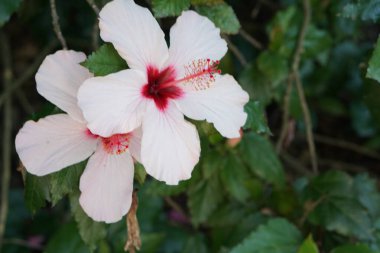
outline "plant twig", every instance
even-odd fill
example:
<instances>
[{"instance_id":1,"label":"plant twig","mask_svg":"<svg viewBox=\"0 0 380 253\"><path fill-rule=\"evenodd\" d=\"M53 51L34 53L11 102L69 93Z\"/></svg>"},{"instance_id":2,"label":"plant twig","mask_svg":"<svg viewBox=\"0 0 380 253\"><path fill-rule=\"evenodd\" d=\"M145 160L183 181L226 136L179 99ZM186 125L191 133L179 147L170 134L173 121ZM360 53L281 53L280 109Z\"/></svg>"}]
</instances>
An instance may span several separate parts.
<instances>
[{"instance_id":1,"label":"plant twig","mask_svg":"<svg viewBox=\"0 0 380 253\"><path fill-rule=\"evenodd\" d=\"M310 214L311 213L325 200L326 196L324 195L315 201L310 201L306 202L304 208L305 212L303 216L301 218L299 222L300 226L302 227L304 224L306 220Z\"/></svg>"},{"instance_id":2,"label":"plant twig","mask_svg":"<svg viewBox=\"0 0 380 253\"><path fill-rule=\"evenodd\" d=\"M262 48L263 50L263 48L262 44L253 37L248 33L245 30L241 29L240 28L239 33L239 34L248 42L254 47L261 50Z\"/></svg>"},{"instance_id":3,"label":"plant twig","mask_svg":"<svg viewBox=\"0 0 380 253\"><path fill-rule=\"evenodd\" d=\"M141 246L140 231L138 220L136 215L138 206L138 198L137 193L138 192L134 191L132 197L132 203L129 211L127 215L126 220L128 230L127 241L124 247L124 251L128 251L131 253L135 253L137 248L137 250L140 250Z\"/></svg>"},{"instance_id":4,"label":"plant twig","mask_svg":"<svg viewBox=\"0 0 380 253\"><path fill-rule=\"evenodd\" d=\"M231 51L236 57L243 67L247 65L247 61L244 56L240 51L230 40L227 36L223 36L224 39L226 40L228 47Z\"/></svg>"},{"instance_id":5,"label":"plant twig","mask_svg":"<svg viewBox=\"0 0 380 253\"><path fill-rule=\"evenodd\" d=\"M354 143L339 139L321 135L315 134L314 137L317 142L332 146L352 151L365 156L375 159L380 160L380 154L370 149L366 148Z\"/></svg>"},{"instance_id":6,"label":"plant twig","mask_svg":"<svg viewBox=\"0 0 380 253\"><path fill-rule=\"evenodd\" d=\"M96 14L97 15L98 15L100 11L94 0L86 0L89 5L93 10Z\"/></svg>"},{"instance_id":7,"label":"plant twig","mask_svg":"<svg viewBox=\"0 0 380 253\"><path fill-rule=\"evenodd\" d=\"M56 35L61 44L62 48L66 50L68 49L67 44L64 37L63 36L59 23L59 17L57 13L55 0L50 0L50 6L51 10L52 22L53 28Z\"/></svg>"},{"instance_id":8,"label":"plant twig","mask_svg":"<svg viewBox=\"0 0 380 253\"><path fill-rule=\"evenodd\" d=\"M34 62L30 65L28 69L25 70L21 76L12 83L9 87L5 88L4 92L0 95L0 108L8 96L10 96L13 92L19 88L28 80L34 75L41 63L48 53L50 53L53 49L57 47L58 43L57 40L53 40L36 58Z\"/></svg>"},{"instance_id":9,"label":"plant twig","mask_svg":"<svg viewBox=\"0 0 380 253\"><path fill-rule=\"evenodd\" d=\"M6 227L8 210L8 198L10 181L11 171L11 150L12 142L11 138L12 130L12 101L10 96L6 98L4 108L3 131L3 137L2 141L3 149L2 155L3 159L2 170L1 193L0 221L0 253L2 248L4 235ZM2 56L1 58L3 62L3 81L4 89L7 89L11 84L13 76L12 67L11 53L9 44L6 35L0 32L0 44Z\"/></svg>"},{"instance_id":10,"label":"plant twig","mask_svg":"<svg viewBox=\"0 0 380 253\"><path fill-rule=\"evenodd\" d=\"M311 17L311 13L310 0L303 0L304 16L303 22L301 28L297 42L296 47L294 54L292 63L291 68L290 78L294 79L297 90L299 96L305 123L307 140L309 148L312 167L314 173L318 173L318 167L317 156L315 146L314 138L312 130L312 123L310 114L302 84L299 71L299 67L301 59L301 55L303 51L303 46L306 32L310 22ZM281 133L285 132L286 133L288 121L288 113L285 108L288 108L290 99L289 98L291 92L287 93L284 100L284 119L286 123L282 127L286 129L281 131ZM282 144L283 139L279 139L278 145L277 146L279 151ZM291 89L292 82L288 82L288 90Z\"/></svg>"},{"instance_id":11,"label":"plant twig","mask_svg":"<svg viewBox=\"0 0 380 253\"><path fill-rule=\"evenodd\" d=\"M304 176L308 177L312 176L312 174L303 164L299 162L299 160L284 152L282 153L281 154L281 158L292 168L297 172Z\"/></svg>"},{"instance_id":12,"label":"plant twig","mask_svg":"<svg viewBox=\"0 0 380 253\"><path fill-rule=\"evenodd\" d=\"M287 87L286 92L284 98L283 114L282 119L282 124L279 138L276 145L276 149L277 153L281 153L281 150L285 140L288 134L289 124L289 109L291 93L293 88L293 78L292 73L290 73L287 80Z\"/></svg>"},{"instance_id":13,"label":"plant twig","mask_svg":"<svg viewBox=\"0 0 380 253\"><path fill-rule=\"evenodd\" d=\"M93 27L92 36L92 46L94 50L97 50L99 46L99 29L98 20L96 20Z\"/></svg>"},{"instance_id":14,"label":"plant twig","mask_svg":"<svg viewBox=\"0 0 380 253\"><path fill-rule=\"evenodd\" d=\"M181 206L176 203L171 197L167 196L165 197L164 198L165 202L172 208L179 213L185 217L187 217L187 215L185 211L181 208Z\"/></svg>"},{"instance_id":15,"label":"plant twig","mask_svg":"<svg viewBox=\"0 0 380 253\"><path fill-rule=\"evenodd\" d=\"M312 167L314 173L318 173L318 164L316 151L313 133L312 127L312 123L311 118L303 88L301 80L298 72L297 71L295 77L296 85L297 89L300 100L301 106L303 112L306 130L307 141L308 143L309 148Z\"/></svg>"}]
</instances>

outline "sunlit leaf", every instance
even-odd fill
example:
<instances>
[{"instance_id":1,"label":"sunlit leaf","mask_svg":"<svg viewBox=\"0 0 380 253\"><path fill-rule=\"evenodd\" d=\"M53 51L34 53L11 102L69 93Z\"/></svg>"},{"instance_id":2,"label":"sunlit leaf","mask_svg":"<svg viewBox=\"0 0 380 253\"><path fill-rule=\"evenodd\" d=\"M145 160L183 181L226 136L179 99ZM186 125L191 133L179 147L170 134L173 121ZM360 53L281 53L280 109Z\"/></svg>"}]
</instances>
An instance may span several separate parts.
<instances>
[{"instance_id":1,"label":"sunlit leaf","mask_svg":"<svg viewBox=\"0 0 380 253\"><path fill-rule=\"evenodd\" d=\"M228 5L224 3L220 3L222 4L206 5L198 5L196 6L196 10L202 15L204 15L208 17L211 21L213 21L216 26L220 28L221 32L229 34L237 34L240 28L240 23L236 16L236 15L233 9Z\"/></svg>"},{"instance_id":2,"label":"sunlit leaf","mask_svg":"<svg viewBox=\"0 0 380 253\"><path fill-rule=\"evenodd\" d=\"M153 0L152 3L153 11L155 16L159 18L171 16L176 16L180 15L182 11L187 10L190 6L190 0Z\"/></svg>"},{"instance_id":3,"label":"sunlit leaf","mask_svg":"<svg viewBox=\"0 0 380 253\"><path fill-rule=\"evenodd\" d=\"M267 224L260 226L257 230L253 232L240 244L231 250L231 253L295 253L300 244L302 239L301 234L297 228L286 220L277 218L279 219L271 219Z\"/></svg>"},{"instance_id":4,"label":"sunlit leaf","mask_svg":"<svg viewBox=\"0 0 380 253\"><path fill-rule=\"evenodd\" d=\"M96 76L102 76L117 72L126 69L128 66L124 59L122 59L112 45L113 44L104 44L96 51L91 54L82 64L85 67Z\"/></svg>"}]
</instances>

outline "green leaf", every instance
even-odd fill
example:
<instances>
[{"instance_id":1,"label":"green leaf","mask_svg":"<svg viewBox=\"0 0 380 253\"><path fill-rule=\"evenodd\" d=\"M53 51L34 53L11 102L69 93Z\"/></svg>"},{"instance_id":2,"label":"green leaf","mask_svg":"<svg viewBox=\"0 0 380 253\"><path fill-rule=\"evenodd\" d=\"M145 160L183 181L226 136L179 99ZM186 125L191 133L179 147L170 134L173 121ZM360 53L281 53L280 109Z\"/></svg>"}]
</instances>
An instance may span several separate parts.
<instances>
[{"instance_id":1,"label":"green leaf","mask_svg":"<svg viewBox=\"0 0 380 253\"><path fill-rule=\"evenodd\" d=\"M232 249L230 253L292 253L296 252L302 239L301 234L295 226L284 219L277 218L271 220L266 224L260 226L257 230L253 232L240 244Z\"/></svg>"},{"instance_id":2,"label":"green leaf","mask_svg":"<svg viewBox=\"0 0 380 253\"><path fill-rule=\"evenodd\" d=\"M83 162L70 166L64 169L54 173L50 175L50 179L51 189L50 188L52 203L54 205L67 194L71 193L75 191L79 188L79 180L81 176L86 165L87 161L83 161Z\"/></svg>"},{"instance_id":3,"label":"green leaf","mask_svg":"<svg viewBox=\"0 0 380 253\"><path fill-rule=\"evenodd\" d=\"M153 195L164 196L174 196L180 194L184 192L188 189L189 184L189 180L184 181L180 181L178 185L168 185L163 182L157 180L153 180L146 186L147 188L146 190L147 194Z\"/></svg>"},{"instance_id":4,"label":"green leaf","mask_svg":"<svg viewBox=\"0 0 380 253\"><path fill-rule=\"evenodd\" d=\"M243 139L239 146L242 158L252 171L257 175L263 179L274 184L279 187L283 187L285 180L284 173L282 165L278 157L273 148L272 144L265 138L251 132L244 135Z\"/></svg>"},{"instance_id":5,"label":"green leaf","mask_svg":"<svg viewBox=\"0 0 380 253\"><path fill-rule=\"evenodd\" d=\"M244 184L245 181L249 180L249 174L246 169L246 168L236 156L231 154L227 159L220 174L222 183L224 187L231 196L237 200L243 202L248 198L250 194Z\"/></svg>"},{"instance_id":6,"label":"green leaf","mask_svg":"<svg viewBox=\"0 0 380 253\"><path fill-rule=\"evenodd\" d=\"M376 252L371 250L367 245L362 244L358 244L356 245L347 245L341 246L337 248L336 248L330 253L376 253Z\"/></svg>"},{"instance_id":7,"label":"green leaf","mask_svg":"<svg viewBox=\"0 0 380 253\"><path fill-rule=\"evenodd\" d=\"M147 174L143 165L139 163L135 163L135 167L134 178L141 184L139 185L143 185L145 181L146 177Z\"/></svg>"},{"instance_id":8,"label":"green leaf","mask_svg":"<svg viewBox=\"0 0 380 253\"><path fill-rule=\"evenodd\" d=\"M82 253L90 253L90 252L79 236L78 231L75 225L72 221L71 223L63 225L53 236L49 241L45 249L44 253L65 253L69 252Z\"/></svg>"},{"instance_id":9,"label":"green leaf","mask_svg":"<svg viewBox=\"0 0 380 253\"><path fill-rule=\"evenodd\" d=\"M152 0L152 6L155 17L159 18L171 16L176 16L180 15L182 11L187 10L190 6L190 0Z\"/></svg>"},{"instance_id":10,"label":"green leaf","mask_svg":"<svg viewBox=\"0 0 380 253\"><path fill-rule=\"evenodd\" d=\"M374 220L380 217L380 194L377 187L377 182L374 178L370 178L368 174L360 174L355 176L353 184L354 191L359 201L367 210L372 219Z\"/></svg>"},{"instance_id":11,"label":"green leaf","mask_svg":"<svg viewBox=\"0 0 380 253\"><path fill-rule=\"evenodd\" d=\"M207 221L207 224L213 227L216 227L231 226L235 225L247 216L251 211L240 207L242 206L236 202L229 201L229 202L223 205L214 212L212 216L211 215Z\"/></svg>"},{"instance_id":12,"label":"green leaf","mask_svg":"<svg viewBox=\"0 0 380 253\"><path fill-rule=\"evenodd\" d=\"M306 199L315 203L319 202L315 209L310 213L309 220L314 224L324 226L327 230L334 231L343 235L349 236L352 235L364 240L373 240L371 221L367 211L361 204L355 195L352 178L348 175L342 172L336 171L331 171L318 176L312 180L306 192Z\"/></svg>"},{"instance_id":13,"label":"green leaf","mask_svg":"<svg viewBox=\"0 0 380 253\"><path fill-rule=\"evenodd\" d=\"M50 201L49 184L49 177L47 176L39 177L28 173L26 174L25 187L25 200L27 208L34 214L37 210L41 208L46 206L46 201Z\"/></svg>"},{"instance_id":14,"label":"green leaf","mask_svg":"<svg viewBox=\"0 0 380 253\"><path fill-rule=\"evenodd\" d=\"M370 0L369 2L364 5L363 11L361 16L362 20L370 20L374 22L378 20L380 17L380 0Z\"/></svg>"},{"instance_id":15,"label":"green leaf","mask_svg":"<svg viewBox=\"0 0 380 253\"><path fill-rule=\"evenodd\" d=\"M221 202L223 198L223 194L222 193L223 189L220 182L218 177L214 176L207 180L203 180L189 189L188 196L188 205L191 215L192 223L196 226L205 221L216 209Z\"/></svg>"},{"instance_id":16,"label":"green leaf","mask_svg":"<svg viewBox=\"0 0 380 253\"><path fill-rule=\"evenodd\" d=\"M287 59L281 56L276 53L269 51L263 51L259 56L257 60L258 69L268 77L271 81L272 82L272 86L276 86L277 85L282 81L286 79L289 72Z\"/></svg>"},{"instance_id":17,"label":"green leaf","mask_svg":"<svg viewBox=\"0 0 380 253\"><path fill-rule=\"evenodd\" d=\"M220 159L221 155L218 151L211 149L212 150L207 150L202 157L202 164L201 168L202 170L203 176L205 179L209 179L210 177L215 176L219 172L223 165L223 161L224 160Z\"/></svg>"},{"instance_id":18,"label":"green leaf","mask_svg":"<svg viewBox=\"0 0 380 253\"><path fill-rule=\"evenodd\" d=\"M165 239L165 234L163 233L142 233L141 236L141 243L142 249L141 247L141 252L148 253L155 253Z\"/></svg>"},{"instance_id":19,"label":"green leaf","mask_svg":"<svg viewBox=\"0 0 380 253\"><path fill-rule=\"evenodd\" d=\"M271 134L271 132L267 124L267 122L265 112L263 107L259 101L255 101L251 100L245 105L245 111L247 114L247 120L243 128L246 129L251 129L255 132L259 134Z\"/></svg>"},{"instance_id":20,"label":"green leaf","mask_svg":"<svg viewBox=\"0 0 380 253\"><path fill-rule=\"evenodd\" d=\"M4 25L9 19L12 14L18 9L22 1L23 0L1 0L0 3L0 27Z\"/></svg>"},{"instance_id":21,"label":"green leaf","mask_svg":"<svg viewBox=\"0 0 380 253\"><path fill-rule=\"evenodd\" d=\"M219 4L225 2L222 0L191 0L191 4L194 5L206 5Z\"/></svg>"},{"instance_id":22,"label":"green leaf","mask_svg":"<svg viewBox=\"0 0 380 253\"><path fill-rule=\"evenodd\" d=\"M253 64L249 64L241 73L239 77L239 82L243 88L243 89L247 91L251 99L256 101L257 100L264 106L270 102L274 95L273 90L272 83L269 78L260 71L257 66Z\"/></svg>"},{"instance_id":23,"label":"green leaf","mask_svg":"<svg viewBox=\"0 0 380 253\"><path fill-rule=\"evenodd\" d=\"M376 44L375 48L369 61L367 71L366 77L369 78L373 79L380 83L380 37L379 37Z\"/></svg>"},{"instance_id":24,"label":"green leaf","mask_svg":"<svg viewBox=\"0 0 380 253\"><path fill-rule=\"evenodd\" d=\"M112 45L108 43L103 45L96 51L91 54L82 64L85 67L96 76L103 76L123 70L127 68L127 64L124 59L122 59Z\"/></svg>"},{"instance_id":25,"label":"green leaf","mask_svg":"<svg viewBox=\"0 0 380 253\"><path fill-rule=\"evenodd\" d=\"M93 221L92 219L88 217L81 207L79 203L79 192L70 194L70 199L71 211L77 223L78 228L80 236L89 248L92 253L97 247L98 243L106 237L107 232L105 224L103 223Z\"/></svg>"},{"instance_id":26,"label":"green leaf","mask_svg":"<svg viewBox=\"0 0 380 253\"><path fill-rule=\"evenodd\" d=\"M224 3L220 3L222 4L208 5L199 5L195 6L197 11L202 15L207 16L215 25L221 29L221 32L228 34L237 34L240 28L240 24L238 19L235 14L234 10L228 5Z\"/></svg>"},{"instance_id":27,"label":"green leaf","mask_svg":"<svg viewBox=\"0 0 380 253\"><path fill-rule=\"evenodd\" d=\"M304 241L301 246L298 250L297 253L319 253L318 247L317 246L312 237L312 235L309 235Z\"/></svg>"},{"instance_id":28,"label":"green leaf","mask_svg":"<svg viewBox=\"0 0 380 253\"><path fill-rule=\"evenodd\" d=\"M180 252L185 253L195 253L193 252L200 253L205 253L209 252L206 246L205 240L203 235L201 234L196 234L196 235L189 237L184 246L184 249Z\"/></svg>"}]
</instances>

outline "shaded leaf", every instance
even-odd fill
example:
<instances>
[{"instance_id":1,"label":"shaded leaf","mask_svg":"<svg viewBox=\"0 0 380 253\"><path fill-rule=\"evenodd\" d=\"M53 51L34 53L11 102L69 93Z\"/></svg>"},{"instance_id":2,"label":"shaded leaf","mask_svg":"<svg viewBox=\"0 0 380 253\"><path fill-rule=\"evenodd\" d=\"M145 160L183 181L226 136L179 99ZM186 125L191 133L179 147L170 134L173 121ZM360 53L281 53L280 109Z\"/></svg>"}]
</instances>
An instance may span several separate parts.
<instances>
[{"instance_id":1,"label":"shaded leaf","mask_svg":"<svg viewBox=\"0 0 380 253\"><path fill-rule=\"evenodd\" d=\"M203 235L201 234L196 234L196 235L189 237L184 246L184 247L183 251L180 252L185 253L191 253L195 252L200 253L205 253L209 252L206 246L205 240Z\"/></svg>"},{"instance_id":2,"label":"shaded leaf","mask_svg":"<svg viewBox=\"0 0 380 253\"><path fill-rule=\"evenodd\" d=\"M86 165L87 161L83 161L83 162L73 165L52 174L50 174L50 180L51 188L50 190L51 194L51 198L53 205L54 205L67 194L71 193L79 189L79 180L81 176Z\"/></svg>"},{"instance_id":3,"label":"shaded leaf","mask_svg":"<svg viewBox=\"0 0 380 253\"><path fill-rule=\"evenodd\" d=\"M25 202L27 207L33 214L39 209L46 206L46 201L50 201L49 182L49 176L47 176L39 177L28 173L26 174L25 187Z\"/></svg>"},{"instance_id":4,"label":"shaded leaf","mask_svg":"<svg viewBox=\"0 0 380 253\"><path fill-rule=\"evenodd\" d=\"M190 211L192 222L196 226L205 221L215 210L221 202L223 198L222 188L218 177L212 177L208 180L203 180L196 184L191 188L189 189L188 196L188 206Z\"/></svg>"},{"instance_id":5,"label":"shaded leaf","mask_svg":"<svg viewBox=\"0 0 380 253\"><path fill-rule=\"evenodd\" d=\"M155 17L159 18L171 16L176 16L180 15L182 11L187 10L190 6L190 0L153 0L152 2L152 6Z\"/></svg>"},{"instance_id":6,"label":"shaded leaf","mask_svg":"<svg viewBox=\"0 0 380 253\"><path fill-rule=\"evenodd\" d=\"M252 133L246 133L243 139L239 146L242 158L249 167L254 173L263 179L274 184L279 187L283 186L285 181L283 168L281 163L278 157L273 148L272 144L265 138L256 134Z\"/></svg>"},{"instance_id":7,"label":"shaded leaf","mask_svg":"<svg viewBox=\"0 0 380 253\"><path fill-rule=\"evenodd\" d=\"M302 239L301 234L295 226L284 219L277 218L271 220L266 224L260 226L257 230L253 232L240 244L231 250L231 253L292 253L296 252Z\"/></svg>"},{"instance_id":8,"label":"shaded leaf","mask_svg":"<svg viewBox=\"0 0 380 253\"><path fill-rule=\"evenodd\" d=\"M243 128L246 129L251 129L257 133L260 134L271 134L271 132L267 124L267 122L264 109L260 102L251 100L245 105L245 111L247 114L247 120Z\"/></svg>"},{"instance_id":9,"label":"shaded leaf","mask_svg":"<svg viewBox=\"0 0 380 253\"><path fill-rule=\"evenodd\" d=\"M235 34L239 32L240 26L239 20L237 18L233 9L228 5L224 3L220 3L222 4L208 5L198 5L196 6L196 10L202 15L207 16L216 26L220 28L221 32L229 34Z\"/></svg>"},{"instance_id":10,"label":"shaded leaf","mask_svg":"<svg viewBox=\"0 0 380 253\"><path fill-rule=\"evenodd\" d=\"M331 253L375 253L375 251L373 251L366 245L362 244L359 244L355 245L347 245L341 246L333 250Z\"/></svg>"},{"instance_id":11,"label":"shaded leaf","mask_svg":"<svg viewBox=\"0 0 380 253\"><path fill-rule=\"evenodd\" d=\"M22 1L23 0L1 0L0 3L0 27L4 25L9 19L12 14L18 9Z\"/></svg>"},{"instance_id":12,"label":"shaded leaf","mask_svg":"<svg viewBox=\"0 0 380 253\"><path fill-rule=\"evenodd\" d=\"M180 181L178 185L168 185L163 182L156 180L152 180L146 189L147 194L162 196L174 196L180 194L184 192L188 189L189 184L189 180L184 181Z\"/></svg>"},{"instance_id":13,"label":"shaded leaf","mask_svg":"<svg viewBox=\"0 0 380 253\"><path fill-rule=\"evenodd\" d=\"M88 253L90 252L79 236L78 231L75 225L76 224L72 222L62 226L53 236L49 241L44 252L45 253L65 253L69 252L82 253Z\"/></svg>"},{"instance_id":14,"label":"shaded leaf","mask_svg":"<svg viewBox=\"0 0 380 253\"><path fill-rule=\"evenodd\" d=\"M79 191L70 195L70 199L71 211L76 221L80 236L89 248L91 252L95 251L99 242L105 238L107 233L106 226L104 223L96 222L89 217L87 215L83 210L79 203Z\"/></svg>"},{"instance_id":15,"label":"shaded leaf","mask_svg":"<svg viewBox=\"0 0 380 253\"><path fill-rule=\"evenodd\" d=\"M244 202L246 201L250 194L244 184L245 181L249 180L250 176L244 165L236 156L231 154L228 157L226 162L225 162L220 174L223 186L232 197L239 201Z\"/></svg>"},{"instance_id":16,"label":"shaded leaf","mask_svg":"<svg viewBox=\"0 0 380 253\"><path fill-rule=\"evenodd\" d=\"M84 67L88 68L90 72L97 76L103 76L123 70L127 68L127 64L124 59L122 59L112 45L108 43L103 45L96 51L91 54L82 64Z\"/></svg>"},{"instance_id":17,"label":"shaded leaf","mask_svg":"<svg viewBox=\"0 0 380 253\"><path fill-rule=\"evenodd\" d=\"M330 171L313 179L306 192L307 198L310 201L318 201L320 202L309 216L309 219L312 223L324 226L327 230L334 231L343 235L354 235L364 240L369 240L373 239L371 223L367 210L363 207L356 197L353 188L353 181L351 177L343 172L335 171Z\"/></svg>"}]
</instances>

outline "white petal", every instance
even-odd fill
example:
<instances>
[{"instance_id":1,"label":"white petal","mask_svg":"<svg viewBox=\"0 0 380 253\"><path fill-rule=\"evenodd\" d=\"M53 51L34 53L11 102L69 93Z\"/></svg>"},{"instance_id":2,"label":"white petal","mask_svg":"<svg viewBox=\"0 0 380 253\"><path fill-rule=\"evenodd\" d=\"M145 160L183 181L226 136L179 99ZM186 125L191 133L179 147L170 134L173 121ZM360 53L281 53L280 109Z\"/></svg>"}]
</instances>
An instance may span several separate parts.
<instances>
[{"instance_id":1,"label":"white petal","mask_svg":"<svg viewBox=\"0 0 380 253\"><path fill-rule=\"evenodd\" d=\"M144 99L141 93L142 86L147 82L145 76L142 72L133 70L125 70L102 77L96 77L86 80L78 92L78 103L83 112L85 118L88 122L88 128L94 133L106 137L110 136L117 133L126 133L130 132L141 125L142 114L145 110L146 99Z\"/></svg>"},{"instance_id":2,"label":"white petal","mask_svg":"<svg viewBox=\"0 0 380 253\"><path fill-rule=\"evenodd\" d=\"M197 120L202 120L206 119L208 122L213 123L216 129L224 136L228 138L236 138L240 136L239 130L245 123L247 116L244 110L244 105L248 102L249 98L248 94L242 89L232 76L228 75L224 75L220 77L218 76L215 82L208 89L202 90L188 90L182 98L176 100L178 106L183 113L188 117Z\"/></svg>"},{"instance_id":3,"label":"white petal","mask_svg":"<svg viewBox=\"0 0 380 253\"><path fill-rule=\"evenodd\" d=\"M174 65L176 68L178 77L183 77L185 72L185 66L195 60L204 59L219 60L224 56L227 51L227 44L220 36L220 30L207 18L200 15L193 11L185 11L178 17L176 22L172 27L170 31L170 44L168 65Z\"/></svg>"},{"instance_id":4,"label":"white petal","mask_svg":"<svg viewBox=\"0 0 380 253\"><path fill-rule=\"evenodd\" d=\"M103 221L107 223L111 223L119 221L128 211L130 208L132 199L134 170L133 161L128 151L118 155L111 155L104 151L102 145L99 146L94 155L90 158L85 170L80 179L80 187L81 195L79 201L83 209L87 215L96 221Z\"/></svg>"},{"instance_id":5,"label":"white petal","mask_svg":"<svg viewBox=\"0 0 380 253\"><path fill-rule=\"evenodd\" d=\"M160 70L162 64L167 60L168 54L168 50L164 34L156 21L148 9L142 7L135 4L133 0L114 0L107 4L100 13L100 34L103 40L112 43L118 52L127 62L130 68L140 69L145 72L148 65L153 65Z\"/></svg>"},{"instance_id":6,"label":"white petal","mask_svg":"<svg viewBox=\"0 0 380 253\"><path fill-rule=\"evenodd\" d=\"M129 149L132 156L134 158L139 162L141 163L141 144L142 132L142 128L140 127L130 133L131 135L129 143Z\"/></svg>"},{"instance_id":7,"label":"white petal","mask_svg":"<svg viewBox=\"0 0 380 253\"><path fill-rule=\"evenodd\" d=\"M82 114L77 104L77 92L82 82L93 75L85 68L78 63L85 61L86 57L83 53L70 50L60 50L54 54L47 56L41 65L36 75L37 91L49 101L54 104L67 113L73 118L79 120L83 120Z\"/></svg>"},{"instance_id":8,"label":"white petal","mask_svg":"<svg viewBox=\"0 0 380 253\"><path fill-rule=\"evenodd\" d=\"M146 115L143 120L143 131L141 155L142 162L148 174L159 180L164 181L168 184L173 185L177 184L181 180L190 179L192 170L199 160L200 150L200 143L198 134L194 125L184 120L184 116L176 107L172 102L165 111L159 111L153 103L149 103Z\"/></svg>"},{"instance_id":9,"label":"white petal","mask_svg":"<svg viewBox=\"0 0 380 253\"><path fill-rule=\"evenodd\" d=\"M16 149L21 161L24 165L27 171L33 174L40 176L55 172L69 166L84 160L92 154L96 148L98 139L88 133L86 125L72 119L67 114L58 114L45 117L37 122L31 121L27 121L17 134L16 139Z\"/></svg>"}]
</instances>

